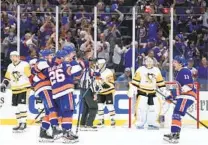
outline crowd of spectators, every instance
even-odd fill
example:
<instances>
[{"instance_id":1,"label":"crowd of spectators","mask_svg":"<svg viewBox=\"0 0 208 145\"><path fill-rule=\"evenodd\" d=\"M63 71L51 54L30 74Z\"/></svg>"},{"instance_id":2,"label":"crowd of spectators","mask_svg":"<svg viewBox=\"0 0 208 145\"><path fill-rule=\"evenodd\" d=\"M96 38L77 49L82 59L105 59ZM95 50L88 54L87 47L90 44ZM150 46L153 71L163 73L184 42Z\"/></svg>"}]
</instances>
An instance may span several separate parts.
<instances>
[{"instance_id":1,"label":"crowd of spectators","mask_svg":"<svg viewBox=\"0 0 208 145\"><path fill-rule=\"evenodd\" d=\"M193 72L193 78L201 83L201 89L208 90L208 12L208 4L207 0L121 0L30 0L1 0L1 49L2 60L1 70L4 71L9 63L9 53L17 48L17 5L20 4L20 49L21 59L28 60L37 56L40 49L55 49L56 45L56 20L55 7L59 5L59 38L58 43L59 49L67 45L75 48L78 55L87 58L92 58L95 46L93 39L93 35L94 27L93 28L94 18L93 9L96 4L97 8L98 18L97 32L98 40L96 44L97 58L104 58L108 61L107 66L115 71L117 81L129 81L130 75L129 70L132 66L132 27L132 5L137 6L136 27L135 57L136 64L135 69L143 64L143 60L148 56L153 58L156 66L160 67L164 78L168 81L169 63L169 53L170 7L174 7L174 38L173 42L174 56L179 55L184 57L192 63L188 66Z\"/></svg>"}]
</instances>

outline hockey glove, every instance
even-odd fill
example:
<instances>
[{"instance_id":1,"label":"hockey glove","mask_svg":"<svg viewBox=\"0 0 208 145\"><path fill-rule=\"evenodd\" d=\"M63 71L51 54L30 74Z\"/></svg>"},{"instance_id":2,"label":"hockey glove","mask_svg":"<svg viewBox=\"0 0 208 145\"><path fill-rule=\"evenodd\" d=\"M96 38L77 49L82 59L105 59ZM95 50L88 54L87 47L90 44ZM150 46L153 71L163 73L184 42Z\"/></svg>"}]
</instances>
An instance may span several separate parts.
<instances>
[{"instance_id":1,"label":"hockey glove","mask_svg":"<svg viewBox=\"0 0 208 145\"><path fill-rule=\"evenodd\" d=\"M35 100L36 104L42 104L42 101L39 97L35 97Z\"/></svg>"},{"instance_id":2,"label":"hockey glove","mask_svg":"<svg viewBox=\"0 0 208 145\"><path fill-rule=\"evenodd\" d=\"M6 91L6 85L5 84L1 84L0 86L2 94L3 93L7 92Z\"/></svg>"}]
</instances>

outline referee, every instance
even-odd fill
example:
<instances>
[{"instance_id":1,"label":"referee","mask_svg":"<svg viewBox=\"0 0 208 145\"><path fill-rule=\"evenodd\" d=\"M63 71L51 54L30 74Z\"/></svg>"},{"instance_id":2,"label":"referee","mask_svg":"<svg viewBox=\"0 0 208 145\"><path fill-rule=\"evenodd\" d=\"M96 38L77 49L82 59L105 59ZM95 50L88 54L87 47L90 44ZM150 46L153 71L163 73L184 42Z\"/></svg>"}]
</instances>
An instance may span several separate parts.
<instances>
[{"instance_id":1,"label":"referee","mask_svg":"<svg viewBox=\"0 0 208 145\"><path fill-rule=\"evenodd\" d=\"M84 70L84 72L81 78L80 83L81 91L80 93L82 97L84 97L82 101L83 101L83 108L81 120L81 129L84 130L97 130L97 127L92 125L95 119L97 113L98 107L97 102L97 98L94 92L93 80L93 76L94 72L92 68L93 62L91 61L85 61L82 63ZM85 96L82 95L86 94L85 95Z\"/></svg>"}]
</instances>

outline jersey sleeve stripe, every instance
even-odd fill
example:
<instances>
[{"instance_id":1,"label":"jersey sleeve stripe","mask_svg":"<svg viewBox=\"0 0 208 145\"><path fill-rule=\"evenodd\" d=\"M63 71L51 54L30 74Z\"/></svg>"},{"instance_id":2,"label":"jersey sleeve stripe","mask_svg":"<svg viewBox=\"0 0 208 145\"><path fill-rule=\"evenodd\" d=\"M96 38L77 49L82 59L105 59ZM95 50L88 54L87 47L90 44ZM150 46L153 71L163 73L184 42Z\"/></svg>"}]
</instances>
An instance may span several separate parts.
<instances>
[{"instance_id":1,"label":"jersey sleeve stripe","mask_svg":"<svg viewBox=\"0 0 208 145\"><path fill-rule=\"evenodd\" d=\"M46 86L50 86L51 85L50 81L45 81L38 83L34 88L35 92L36 91L42 87Z\"/></svg>"},{"instance_id":2,"label":"jersey sleeve stripe","mask_svg":"<svg viewBox=\"0 0 208 145\"><path fill-rule=\"evenodd\" d=\"M74 88L74 85L72 84L67 84L65 85L60 87L52 90L52 93L55 94L56 94L65 90L69 89Z\"/></svg>"}]
</instances>

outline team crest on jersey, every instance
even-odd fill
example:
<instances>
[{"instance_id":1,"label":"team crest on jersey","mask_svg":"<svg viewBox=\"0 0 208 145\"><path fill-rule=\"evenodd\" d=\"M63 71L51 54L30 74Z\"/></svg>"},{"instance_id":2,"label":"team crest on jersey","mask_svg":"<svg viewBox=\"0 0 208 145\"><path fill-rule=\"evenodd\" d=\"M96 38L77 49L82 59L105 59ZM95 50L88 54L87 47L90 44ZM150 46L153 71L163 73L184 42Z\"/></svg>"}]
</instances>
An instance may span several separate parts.
<instances>
[{"instance_id":1,"label":"team crest on jersey","mask_svg":"<svg viewBox=\"0 0 208 145\"><path fill-rule=\"evenodd\" d=\"M14 71L13 70L12 75L14 78L15 82L18 82L20 78L22 75L21 76L20 72L16 71Z\"/></svg>"},{"instance_id":2,"label":"team crest on jersey","mask_svg":"<svg viewBox=\"0 0 208 145\"><path fill-rule=\"evenodd\" d=\"M151 73L147 73L147 79L149 83L152 83L154 79L155 81L156 77L155 74Z\"/></svg>"}]
</instances>

